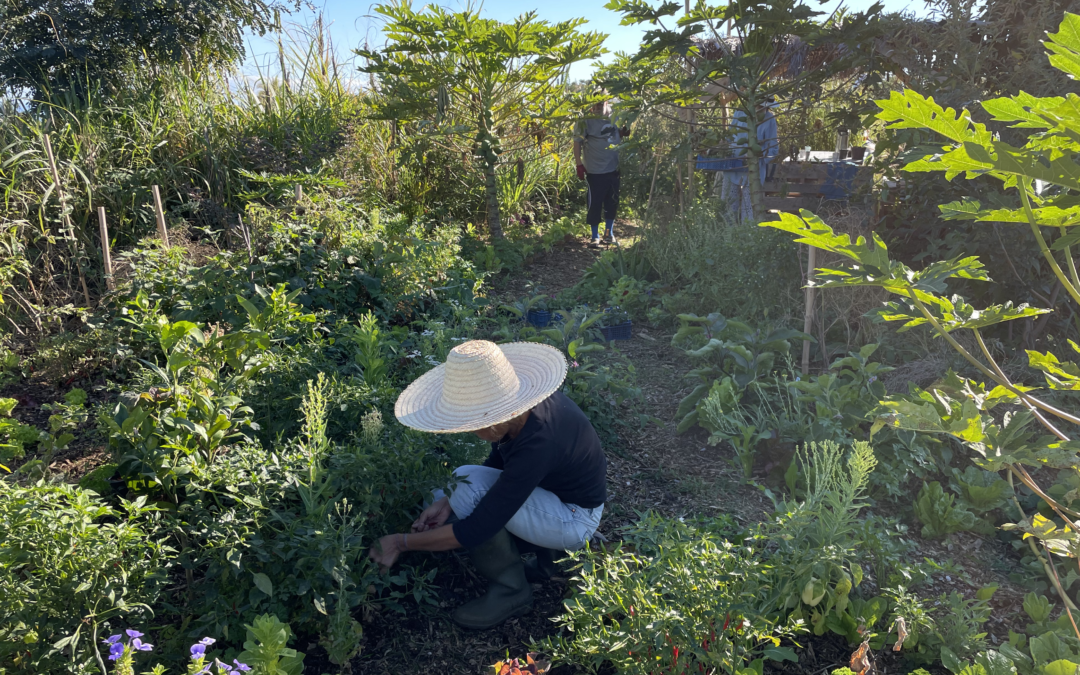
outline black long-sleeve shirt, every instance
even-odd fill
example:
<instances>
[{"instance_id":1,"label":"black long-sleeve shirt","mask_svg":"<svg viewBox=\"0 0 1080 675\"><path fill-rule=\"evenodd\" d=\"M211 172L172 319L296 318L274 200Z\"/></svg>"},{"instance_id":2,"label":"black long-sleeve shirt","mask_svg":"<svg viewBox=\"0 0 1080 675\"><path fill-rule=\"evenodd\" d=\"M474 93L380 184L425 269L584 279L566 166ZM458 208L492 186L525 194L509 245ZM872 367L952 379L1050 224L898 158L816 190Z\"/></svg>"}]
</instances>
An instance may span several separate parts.
<instances>
[{"instance_id":1,"label":"black long-sleeve shirt","mask_svg":"<svg viewBox=\"0 0 1080 675\"><path fill-rule=\"evenodd\" d=\"M587 417L573 401L560 391L535 406L520 433L513 439L506 438L492 445L492 451L483 465L502 470L502 474L469 516L453 525L455 538L465 547L472 548L488 540L504 527L537 487L550 491L563 502L586 508L596 508L606 501L606 460L599 438Z\"/></svg>"}]
</instances>

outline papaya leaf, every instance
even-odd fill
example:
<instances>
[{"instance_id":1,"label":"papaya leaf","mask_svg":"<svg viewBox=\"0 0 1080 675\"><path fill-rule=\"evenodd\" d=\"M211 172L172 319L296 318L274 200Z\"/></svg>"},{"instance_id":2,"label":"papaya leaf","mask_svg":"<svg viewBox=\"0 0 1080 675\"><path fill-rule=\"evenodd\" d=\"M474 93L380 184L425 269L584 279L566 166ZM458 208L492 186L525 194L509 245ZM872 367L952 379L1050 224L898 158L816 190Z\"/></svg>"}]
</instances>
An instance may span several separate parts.
<instances>
[{"instance_id":1,"label":"papaya leaf","mask_svg":"<svg viewBox=\"0 0 1080 675\"><path fill-rule=\"evenodd\" d=\"M969 111L962 110L959 114L951 108L944 109L930 97L926 97L908 88L903 92L892 92L889 99L876 102L882 110L876 115L878 119L891 123L888 128L901 129L929 129L957 143L969 141L985 144L991 142L991 137L985 126L971 122Z\"/></svg>"},{"instance_id":2,"label":"papaya leaf","mask_svg":"<svg viewBox=\"0 0 1080 675\"><path fill-rule=\"evenodd\" d=\"M1042 371L1050 389L1073 391L1080 391L1080 367L1071 362L1061 362L1052 352L1042 353L1028 349L1029 365L1033 368ZM1075 348L1075 343L1071 342Z\"/></svg>"}]
</instances>

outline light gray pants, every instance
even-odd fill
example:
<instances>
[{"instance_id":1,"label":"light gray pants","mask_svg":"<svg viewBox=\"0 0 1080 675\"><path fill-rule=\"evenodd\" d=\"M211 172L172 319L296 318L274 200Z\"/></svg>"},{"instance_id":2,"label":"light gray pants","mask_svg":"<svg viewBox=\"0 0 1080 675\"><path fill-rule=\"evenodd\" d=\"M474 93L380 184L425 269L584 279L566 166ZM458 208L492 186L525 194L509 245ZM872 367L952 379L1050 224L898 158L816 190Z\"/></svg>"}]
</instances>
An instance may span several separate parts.
<instances>
[{"instance_id":1,"label":"light gray pants","mask_svg":"<svg viewBox=\"0 0 1080 675\"><path fill-rule=\"evenodd\" d=\"M584 547L599 525L604 505L590 509L562 502L554 493L537 487L521 507L511 518L506 525L507 530L518 537L535 545L558 550L576 550ZM482 498L498 479L503 471L488 467L473 465L466 465L455 469L455 475L469 482L458 482L448 499L456 517L463 520L473 512ZM436 500L445 495L437 490L434 495Z\"/></svg>"}]
</instances>

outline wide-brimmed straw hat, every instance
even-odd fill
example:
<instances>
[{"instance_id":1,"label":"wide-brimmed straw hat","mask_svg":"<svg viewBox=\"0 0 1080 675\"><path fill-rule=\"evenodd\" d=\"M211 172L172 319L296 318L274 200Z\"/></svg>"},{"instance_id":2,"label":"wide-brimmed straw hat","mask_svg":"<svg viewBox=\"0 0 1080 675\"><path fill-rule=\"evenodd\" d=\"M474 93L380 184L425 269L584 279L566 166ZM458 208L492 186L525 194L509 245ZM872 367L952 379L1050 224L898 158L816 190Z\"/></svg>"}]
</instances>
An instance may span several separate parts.
<instances>
[{"instance_id":1,"label":"wide-brimmed straw hat","mask_svg":"<svg viewBox=\"0 0 1080 675\"><path fill-rule=\"evenodd\" d=\"M474 431L508 421L530 409L548 397L560 387L567 373L567 362L560 351L546 344L521 342L498 345L487 341L475 340L463 343L450 351L446 361L418 378L401 393L395 405L395 416L405 425L418 430L437 433L450 433Z\"/></svg>"}]
</instances>

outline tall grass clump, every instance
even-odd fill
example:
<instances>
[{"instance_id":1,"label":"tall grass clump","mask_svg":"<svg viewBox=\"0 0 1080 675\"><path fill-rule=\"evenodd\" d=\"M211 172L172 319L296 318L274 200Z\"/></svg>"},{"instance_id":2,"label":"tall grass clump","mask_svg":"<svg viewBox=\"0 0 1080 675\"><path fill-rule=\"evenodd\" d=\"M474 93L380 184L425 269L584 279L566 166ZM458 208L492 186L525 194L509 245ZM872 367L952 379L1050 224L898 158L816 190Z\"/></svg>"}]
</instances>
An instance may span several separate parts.
<instances>
[{"instance_id":1,"label":"tall grass clump","mask_svg":"<svg viewBox=\"0 0 1080 675\"><path fill-rule=\"evenodd\" d=\"M686 215L667 222L651 218L646 224L642 243L645 254L666 284L686 292L688 303L693 296L692 304L676 307L676 311L697 313L718 311L727 316L755 319L781 320L801 313L800 287L802 282L797 246L756 226L736 224L724 205L716 201L704 201L688 209Z\"/></svg>"},{"instance_id":2,"label":"tall grass clump","mask_svg":"<svg viewBox=\"0 0 1080 675\"><path fill-rule=\"evenodd\" d=\"M382 130L348 134L350 121L360 117L369 97L343 81L338 63L319 23L315 28L292 30L279 45L279 69L247 77L230 70L200 71L182 63L142 70L132 67L122 88L90 88L81 96L68 91L44 91L34 100L5 99L0 105L0 183L3 187L0 216L15 244L3 253L0 293L10 297L17 292L38 308L79 302L69 282L73 256L87 270L92 293L103 292L96 207L106 207L113 246L126 247L155 231L150 185L160 185L169 217L181 216L207 229L220 231L235 224L235 214L248 202L276 197L274 177L292 176L292 183L328 184L327 161L348 135L351 143L369 143L369 155L388 163ZM46 134L51 141L66 202L60 204L43 145ZM65 212L72 226L62 225Z\"/></svg>"}]
</instances>

